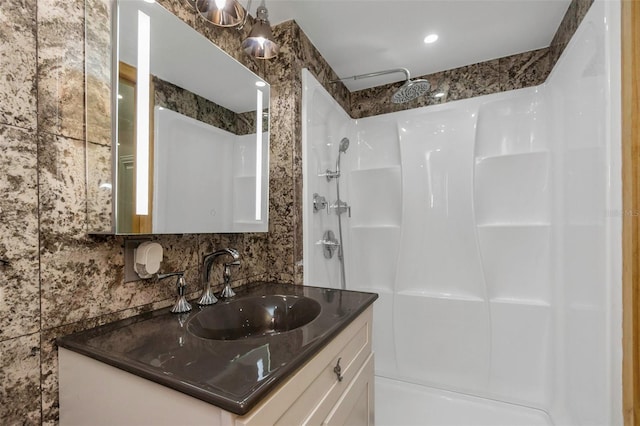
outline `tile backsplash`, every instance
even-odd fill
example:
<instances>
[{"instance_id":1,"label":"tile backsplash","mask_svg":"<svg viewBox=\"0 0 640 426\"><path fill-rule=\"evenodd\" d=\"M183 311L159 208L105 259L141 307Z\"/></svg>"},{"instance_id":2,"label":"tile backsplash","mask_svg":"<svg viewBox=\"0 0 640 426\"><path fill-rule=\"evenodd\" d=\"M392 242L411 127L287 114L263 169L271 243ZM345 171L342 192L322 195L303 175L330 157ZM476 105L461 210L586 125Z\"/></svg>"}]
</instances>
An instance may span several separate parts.
<instances>
[{"instance_id":1,"label":"tile backsplash","mask_svg":"<svg viewBox=\"0 0 640 426\"><path fill-rule=\"evenodd\" d=\"M0 163L2 196L0 200L0 256L12 263L0 269L0 402L0 424L54 424L58 423L57 374L57 352L54 341L59 336L172 304L174 287L168 282L123 282L123 236L88 236L86 162L88 157L110 155L109 122L92 122L89 127L100 130L87 136L85 118L85 90L108 93L108 82L89 81L85 74L85 16L91 19L91 52L108 49L109 0L93 0L87 8L84 0L3 0L0 5L0 66L4 78L0 79ZM275 26L274 33L281 46L281 54L273 61L257 61L246 56L239 46L250 25L242 32L212 27L198 17L185 0L160 0L163 5L271 84L270 211L269 233L256 234L163 235L154 237L165 249L164 271L185 270L192 295L197 294L202 254L227 246L239 248L243 264L235 276L234 286L257 280L275 280L300 284L302 280L302 212L301 69L307 67L322 83L338 77L293 20ZM559 46L428 76L434 87L448 91L444 101L535 84L545 80ZM379 104L392 87L383 87L350 94L342 84L324 85L354 118L391 111L390 103ZM572 26L585 9L584 1L574 0L566 26ZM107 97L86 107L107 114L109 102ZM567 35L562 35L556 45L567 44ZM212 272L221 282L222 270ZM98 66L103 76L109 72ZM570 30L558 32L571 35Z\"/></svg>"}]
</instances>

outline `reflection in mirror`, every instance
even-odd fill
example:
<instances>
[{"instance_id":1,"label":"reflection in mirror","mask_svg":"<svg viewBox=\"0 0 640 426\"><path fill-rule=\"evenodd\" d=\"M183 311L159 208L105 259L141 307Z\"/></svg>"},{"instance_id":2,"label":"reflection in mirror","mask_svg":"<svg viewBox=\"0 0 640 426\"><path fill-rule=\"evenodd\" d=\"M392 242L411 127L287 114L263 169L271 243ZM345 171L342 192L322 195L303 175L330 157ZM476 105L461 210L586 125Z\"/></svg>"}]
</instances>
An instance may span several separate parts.
<instances>
[{"instance_id":1,"label":"reflection in mirror","mask_svg":"<svg viewBox=\"0 0 640 426\"><path fill-rule=\"evenodd\" d=\"M112 184L113 180L112 175L112 101L111 97L112 79L111 25L114 8L114 0L85 0L85 40L86 110L87 192L87 220L89 233L114 233Z\"/></svg>"},{"instance_id":2,"label":"reflection in mirror","mask_svg":"<svg viewBox=\"0 0 640 426\"><path fill-rule=\"evenodd\" d=\"M269 88L268 84L158 4L137 0L118 1L117 14L117 90L113 92L116 115L116 151L113 157L115 230L116 234L258 232L266 232L268 224L268 166ZM95 165L88 164L90 176L94 171Z\"/></svg>"}]
</instances>

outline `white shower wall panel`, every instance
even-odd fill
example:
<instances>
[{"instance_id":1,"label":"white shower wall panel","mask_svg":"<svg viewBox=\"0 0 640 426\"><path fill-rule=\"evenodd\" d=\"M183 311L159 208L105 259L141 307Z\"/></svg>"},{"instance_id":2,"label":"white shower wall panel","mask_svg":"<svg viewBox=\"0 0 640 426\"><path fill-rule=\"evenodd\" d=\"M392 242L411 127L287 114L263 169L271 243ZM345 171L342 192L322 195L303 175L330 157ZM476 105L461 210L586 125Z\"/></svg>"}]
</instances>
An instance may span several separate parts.
<instances>
[{"instance_id":1,"label":"white shower wall panel","mask_svg":"<svg viewBox=\"0 0 640 426\"><path fill-rule=\"evenodd\" d=\"M303 225L305 230L303 234L304 258L304 284L334 288L340 288L340 274L339 261L335 252L331 259L325 259L322 242L326 231L332 231L337 239L338 233L337 214L328 206L334 204L337 198L336 184L335 180L328 181L325 177L327 170L335 170L339 141L345 137L353 138L354 123L331 96L304 70L303 81L303 140L311 142L303 144L303 198ZM313 193L323 196L328 204L322 211L313 212ZM348 188L344 181L341 185L341 199L348 199ZM343 246L348 247L348 235Z\"/></svg>"},{"instance_id":2,"label":"white shower wall panel","mask_svg":"<svg viewBox=\"0 0 640 426\"><path fill-rule=\"evenodd\" d=\"M349 289L374 291L381 294L374 311L374 345L377 374L405 382L452 390L540 409L558 425L593 425L620 424L620 378L613 373L620 369L619 292L620 253L619 218L614 217L620 206L619 150L613 105L619 100L609 89L615 78L607 66L607 58L616 58L615 44L607 44L607 23L616 22L619 4L596 0L544 85L353 121L351 149L342 157L353 217L347 219L348 239L345 248ZM322 141L305 140L307 145L332 143L326 164L336 160L337 146L324 135ZM307 72L306 100L314 101L309 91L327 92ZM345 125L344 120L325 124L327 130ZM305 264L305 282L317 282ZM312 251L305 243L305 261ZM308 111L315 106L304 102ZM335 101L332 108L342 111Z\"/></svg>"},{"instance_id":3,"label":"white shower wall panel","mask_svg":"<svg viewBox=\"0 0 640 426\"><path fill-rule=\"evenodd\" d=\"M483 299L485 295L481 264L475 236L475 222L473 208L473 166L475 123L475 108L466 105L441 108L428 114L418 110L397 115L403 174L402 178L403 206L401 250L396 281L396 292L410 291L433 297L453 297L459 299Z\"/></svg>"},{"instance_id":4,"label":"white shower wall panel","mask_svg":"<svg viewBox=\"0 0 640 426\"><path fill-rule=\"evenodd\" d=\"M536 88L517 91L359 120L358 132L366 133L369 128L381 129L383 122L388 144L400 146L402 179L402 206L401 237L394 285L393 314L393 336L396 346L397 375L389 374L394 369L378 361L377 373L407 381L545 408L549 400L552 331L550 325L550 191L548 137L543 123L542 96ZM367 245L360 246L353 240L354 250L370 248L376 238L372 236ZM360 269L366 263L361 260L351 276L368 275ZM396 140L390 139L390 122L395 122ZM536 123L527 123L522 117L526 114L535 117ZM352 185L351 194L358 192Z\"/></svg>"},{"instance_id":5,"label":"white shower wall panel","mask_svg":"<svg viewBox=\"0 0 640 426\"><path fill-rule=\"evenodd\" d=\"M608 275L610 262L620 262L612 254L617 252L612 248L619 245L619 235L607 233L609 228L621 219L610 214L609 193L620 185L619 170L612 169L611 153L617 141L611 139L608 127L614 102L609 84L616 76L609 73L606 58L616 57L616 53L607 42L607 26L614 21L609 14L614 12L617 2L596 1L591 8L549 77L545 88L551 98L557 138L552 148L554 157L559 164L556 187L558 192L554 221L557 225L557 276L556 297L558 302L555 308L559 339L563 345L556 355L558 392L551 413L564 424L614 424L621 408L612 403L612 384L619 383L619 378L612 373L611 366L620 361L612 358L621 344L609 336L620 323L612 308L611 296L614 286L620 286L620 277Z\"/></svg>"}]
</instances>

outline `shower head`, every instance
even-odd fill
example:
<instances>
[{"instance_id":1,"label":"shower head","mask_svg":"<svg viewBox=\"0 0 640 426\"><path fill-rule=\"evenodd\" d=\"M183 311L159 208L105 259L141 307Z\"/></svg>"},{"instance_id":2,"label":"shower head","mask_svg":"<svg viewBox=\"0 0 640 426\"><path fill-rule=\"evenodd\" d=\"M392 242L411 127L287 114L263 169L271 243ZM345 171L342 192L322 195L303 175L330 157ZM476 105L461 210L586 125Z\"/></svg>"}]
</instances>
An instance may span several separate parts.
<instances>
[{"instance_id":1,"label":"shower head","mask_svg":"<svg viewBox=\"0 0 640 426\"><path fill-rule=\"evenodd\" d=\"M336 163L336 177L340 177L340 158L342 153L346 153L346 152L349 147L350 142L348 138L344 137L340 142L339 144L339 148L338 155Z\"/></svg>"},{"instance_id":2,"label":"shower head","mask_svg":"<svg viewBox=\"0 0 640 426\"><path fill-rule=\"evenodd\" d=\"M422 79L416 79L414 80L408 80L393 94L391 99L393 103L398 104L406 103L415 99L429 91L430 87L430 83L426 80Z\"/></svg>"},{"instance_id":3,"label":"shower head","mask_svg":"<svg viewBox=\"0 0 640 426\"><path fill-rule=\"evenodd\" d=\"M397 68L399 69L394 69L347 77L329 81L329 83L335 83L337 82L351 79L356 80L364 78L376 77L378 76L395 73L404 73L406 77L404 84L392 95L392 102L398 104L405 103L415 99L429 91L430 87L430 83L426 80L422 79L417 79L411 80L409 71L405 68Z\"/></svg>"},{"instance_id":4,"label":"shower head","mask_svg":"<svg viewBox=\"0 0 640 426\"><path fill-rule=\"evenodd\" d=\"M345 137L340 141L339 146L339 153L345 153L349 147L350 142L348 138Z\"/></svg>"}]
</instances>

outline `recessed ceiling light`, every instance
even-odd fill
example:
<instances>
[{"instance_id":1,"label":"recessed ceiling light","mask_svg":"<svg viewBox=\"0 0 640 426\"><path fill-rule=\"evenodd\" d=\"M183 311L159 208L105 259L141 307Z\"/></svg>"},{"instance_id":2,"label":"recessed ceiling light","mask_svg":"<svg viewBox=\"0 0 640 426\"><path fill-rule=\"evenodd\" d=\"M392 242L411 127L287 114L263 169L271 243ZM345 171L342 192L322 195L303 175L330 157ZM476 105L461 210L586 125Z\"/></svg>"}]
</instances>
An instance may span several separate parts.
<instances>
[{"instance_id":1,"label":"recessed ceiling light","mask_svg":"<svg viewBox=\"0 0 640 426\"><path fill-rule=\"evenodd\" d=\"M265 87L266 85L266 83L262 81L258 81L254 84L258 87Z\"/></svg>"},{"instance_id":2,"label":"recessed ceiling light","mask_svg":"<svg viewBox=\"0 0 640 426\"><path fill-rule=\"evenodd\" d=\"M428 34L424 39L424 43L428 44L433 43L438 40L439 36L436 34Z\"/></svg>"}]
</instances>

